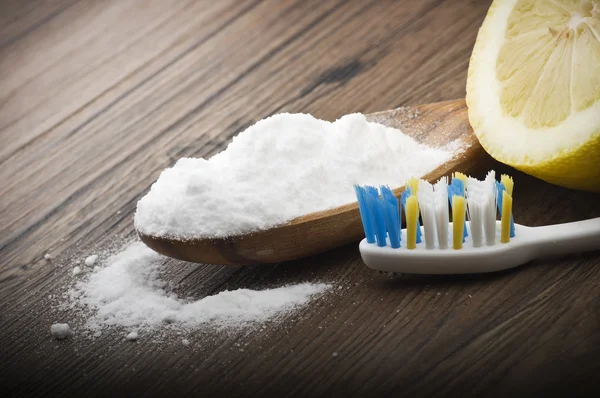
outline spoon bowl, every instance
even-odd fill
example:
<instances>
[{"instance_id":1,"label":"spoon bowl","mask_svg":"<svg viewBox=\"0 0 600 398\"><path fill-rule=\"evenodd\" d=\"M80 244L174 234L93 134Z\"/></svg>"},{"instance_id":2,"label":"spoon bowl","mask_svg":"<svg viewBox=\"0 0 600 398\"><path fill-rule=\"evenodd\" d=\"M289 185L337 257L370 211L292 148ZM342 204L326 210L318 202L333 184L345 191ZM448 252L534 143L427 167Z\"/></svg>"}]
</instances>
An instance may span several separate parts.
<instances>
[{"instance_id":1,"label":"spoon bowl","mask_svg":"<svg viewBox=\"0 0 600 398\"><path fill-rule=\"evenodd\" d=\"M247 265L261 263L271 263L292 260L320 253L361 239L364 235L357 202L305 215L275 227L246 234L219 238L206 238L187 240L178 240L138 233L143 242L158 253L180 260L199 263L230 265ZM432 147L454 148L454 156L449 160L423 176L415 176L432 182L455 171L476 175L477 171L483 172L491 160L479 143L469 124L465 100L457 100L400 108L366 115L368 120L399 129L417 141ZM397 198L403 193L404 187L393 190Z\"/></svg>"}]
</instances>

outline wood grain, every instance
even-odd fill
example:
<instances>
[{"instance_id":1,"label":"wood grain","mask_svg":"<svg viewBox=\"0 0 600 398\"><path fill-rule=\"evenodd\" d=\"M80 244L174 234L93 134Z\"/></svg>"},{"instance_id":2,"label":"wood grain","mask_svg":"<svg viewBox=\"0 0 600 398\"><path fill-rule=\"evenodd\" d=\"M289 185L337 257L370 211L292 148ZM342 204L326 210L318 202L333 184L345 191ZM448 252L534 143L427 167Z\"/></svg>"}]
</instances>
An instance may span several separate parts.
<instances>
[{"instance_id":1,"label":"wood grain","mask_svg":"<svg viewBox=\"0 0 600 398\"><path fill-rule=\"evenodd\" d=\"M77 326L81 315L59 309L63 292L74 280L70 273L75 261L134 237L132 218L136 203L163 169L184 156L209 156L223 149L234 135L253 122L276 112L308 112L329 121L353 111L366 113L463 97L469 55L490 1L260 0L237 1L89 0L0 0L0 384L7 396L73 395L305 395L508 396L579 395L597 393L600 368L600 255L596 253L538 261L517 270L477 278L391 277L376 275L362 264L355 242L310 258L240 268L169 261L165 278L181 297L201 297L228 289L245 288L259 289L304 281L333 282L334 290L304 309L260 330L225 333L205 329L155 342L147 335L134 344L123 340L125 330L110 330L90 342L76 333L70 340L58 342L49 337L49 325L63 320ZM600 216L600 196L556 187L495 163L496 172L508 172L515 177L515 221L534 226ZM181 345L183 336L192 342L188 348ZM53 261L43 260L44 253L53 254Z\"/></svg>"}]
</instances>

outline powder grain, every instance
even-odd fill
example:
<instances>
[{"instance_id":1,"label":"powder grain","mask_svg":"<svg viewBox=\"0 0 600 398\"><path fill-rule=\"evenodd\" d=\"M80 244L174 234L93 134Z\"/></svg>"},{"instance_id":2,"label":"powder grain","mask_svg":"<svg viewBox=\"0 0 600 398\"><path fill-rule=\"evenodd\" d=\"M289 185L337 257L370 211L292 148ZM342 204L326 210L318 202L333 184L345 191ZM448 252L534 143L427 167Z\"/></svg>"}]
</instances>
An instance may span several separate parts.
<instances>
[{"instance_id":1,"label":"powder grain","mask_svg":"<svg viewBox=\"0 0 600 398\"><path fill-rule=\"evenodd\" d=\"M51 334L55 339L60 340L66 339L70 334L70 329L69 325L65 323L61 324L58 323L56 324L51 325L50 330Z\"/></svg>"},{"instance_id":2,"label":"powder grain","mask_svg":"<svg viewBox=\"0 0 600 398\"><path fill-rule=\"evenodd\" d=\"M246 289L226 291L194 301L182 299L168 289L167 283L161 277L166 259L145 246L142 242L134 242L116 254L108 258L100 269L91 273L85 280L77 282L68 294L73 306L85 309L87 316L85 328L95 333L109 327L120 327L133 332L127 336L128 341L137 339L139 331L153 330L168 324L174 327L189 329L205 327L228 328L239 328L266 321L287 313L307 303L316 295L329 289L330 285L319 283L315 284L305 283L258 291Z\"/></svg>"},{"instance_id":3,"label":"powder grain","mask_svg":"<svg viewBox=\"0 0 600 398\"><path fill-rule=\"evenodd\" d=\"M368 122L363 114L346 115L333 123L317 119L307 114L278 114L260 121L235 137L226 150L207 160L200 158L182 158L174 166L163 171L148 193L138 202L135 217L135 228L146 235L188 239L204 237L222 237L246 233L275 226L302 215L354 202L353 184L387 184L397 188L412 176L422 176L452 157L452 152L432 148L418 143L398 130L380 124Z\"/></svg>"}]
</instances>

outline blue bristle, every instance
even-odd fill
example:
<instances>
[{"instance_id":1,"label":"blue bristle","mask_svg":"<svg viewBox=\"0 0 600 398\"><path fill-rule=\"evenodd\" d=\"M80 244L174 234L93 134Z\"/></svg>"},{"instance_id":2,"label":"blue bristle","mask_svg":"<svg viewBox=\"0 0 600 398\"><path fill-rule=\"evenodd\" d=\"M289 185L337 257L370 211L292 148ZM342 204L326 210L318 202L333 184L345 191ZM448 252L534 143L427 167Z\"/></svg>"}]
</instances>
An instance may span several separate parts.
<instances>
[{"instance_id":1,"label":"blue bristle","mask_svg":"<svg viewBox=\"0 0 600 398\"><path fill-rule=\"evenodd\" d=\"M497 194L497 203L498 211L500 215L500 218L502 215L502 200L503 194L502 194L505 189L504 183L496 181L495 184L496 184Z\"/></svg>"},{"instance_id":2,"label":"blue bristle","mask_svg":"<svg viewBox=\"0 0 600 398\"><path fill-rule=\"evenodd\" d=\"M515 237L515 228L513 214L511 213L510 231L510 237L513 238Z\"/></svg>"},{"instance_id":3,"label":"blue bristle","mask_svg":"<svg viewBox=\"0 0 600 398\"><path fill-rule=\"evenodd\" d=\"M386 246L386 229L384 211L382 204L383 202L380 200L378 191L376 187L366 186L369 207L373 216L374 228L377 244L380 248Z\"/></svg>"},{"instance_id":4,"label":"blue bristle","mask_svg":"<svg viewBox=\"0 0 600 398\"><path fill-rule=\"evenodd\" d=\"M412 194L412 190L411 188L407 186L403 192L401 196L401 205L404 207L406 203L407 198Z\"/></svg>"},{"instance_id":5,"label":"blue bristle","mask_svg":"<svg viewBox=\"0 0 600 398\"><path fill-rule=\"evenodd\" d=\"M496 181L497 195L497 200L498 210L501 218L502 214L502 203L503 191L506 190L506 189L503 183L501 182ZM515 233L514 220L513 216L511 213L510 233L510 237L513 238L515 237Z\"/></svg>"},{"instance_id":6,"label":"blue bristle","mask_svg":"<svg viewBox=\"0 0 600 398\"><path fill-rule=\"evenodd\" d=\"M465 195L465 190L463 181L457 178L453 178L451 182L452 185L456 187L458 193L456 194L464 197Z\"/></svg>"},{"instance_id":7,"label":"blue bristle","mask_svg":"<svg viewBox=\"0 0 600 398\"><path fill-rule=\"evenodd\" d=\"M386 210L386 225L390 242L391 248L400 248L400 222L398 210L398 200L393 194L392 190L386 186L382 186L381 189L384 203Z\"/></svg>"},{"instance_id":8,"label":"blue bristle","mask_svg":"<svg viewBox=\"0 0 600 398\"><path fill-rule=\"evenodd\" d=\"M381 188L382 196L387 200L388 200L395 197L392 190L387 186L383 185L385 186L381 186Z\"/></svg>"},{"instance_id":9,"label":"blue bristle","mask_svg":"<svg viewBox=\"0 0 600 398\"><path fill-rule=\"evenodd\" d=\"M365 188L355 185L355 191L358 202L361 219L366 239L368 243L375 243L376 241L372 217L367 200L367 194Z\"/></svg>"},{"instance_id":10,"label":"blue bristle","mask_svg":"<svg viewBox=\"0 0 600 398\"><path fill-rule=\"evenodd\" d=\"M393 198L388 201L394 228L393 234L390 234L390 240L392 243L392 247L397 248L401 247L401 226L400 222L401 218L399 210L399 206L397 198Z\"/></svg>"}]
</instances>

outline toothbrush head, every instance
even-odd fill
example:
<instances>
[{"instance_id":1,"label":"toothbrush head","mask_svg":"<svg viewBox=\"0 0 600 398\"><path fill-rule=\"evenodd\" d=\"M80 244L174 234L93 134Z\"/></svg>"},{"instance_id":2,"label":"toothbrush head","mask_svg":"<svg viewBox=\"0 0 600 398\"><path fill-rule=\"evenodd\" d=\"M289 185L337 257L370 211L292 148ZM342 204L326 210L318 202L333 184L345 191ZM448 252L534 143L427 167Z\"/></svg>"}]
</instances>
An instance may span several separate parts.
<instances>
[{"instance_id":1,"label":"toothbrush head","mask_svg":"<svg viewBox=\"0 0 600 398\"><path fill-rule=\"evenodd\" d=\"M534 228L527 227L516 224L517 237L505 244L500 243L492 246L473 247L471 238L467 238L462 248L457 250L451 248L443 249L427 249L425 243L417 244L413 251L406 248L394 249L389 246L381 247L368 243L363 239L358 246L364 263L370 268L378 271L408 274L434 274L441 275L487 273L513 268L523 264L535 258L538 254L534 247L529 244L535 237ZM495 227L499 235L501 228L501 222L496 220ZM401 231L404 239L406 230ZM470 221L466 224L470 228ZM453 228L452 221L449 226Z\"/></svg>"},{"instance_id":2,"label":"toothbrush head","mask_svg":"<svg viewBox=\"0 0 600 398\"><path fill-rule=\"evenodd\" d=\"M516 229L512 215L512 199L513 181L508 175L502 175L502 182L495 181L495 173L492 171L481 181L458 172L454 173L450 185L445 177L434 184L413 178L408 181L399 201L394 197L391 189L385 185L380 188L381 193L374 187L355 187L366 237L360 244L360 251L364 261L369 267L384 271L407 273L447 273L482 272L481 263L485 261L484 269L497 270L496 261L487 258L492 252L496 255L511 251L515 246ZM401 230L402 209L406 217L406 228ZM497 264L511 264L511 261L501 261ZM497 207L501 220L497 220ZM449 262L455 266L448 267Z\"/></svg>"}]
</instances>

